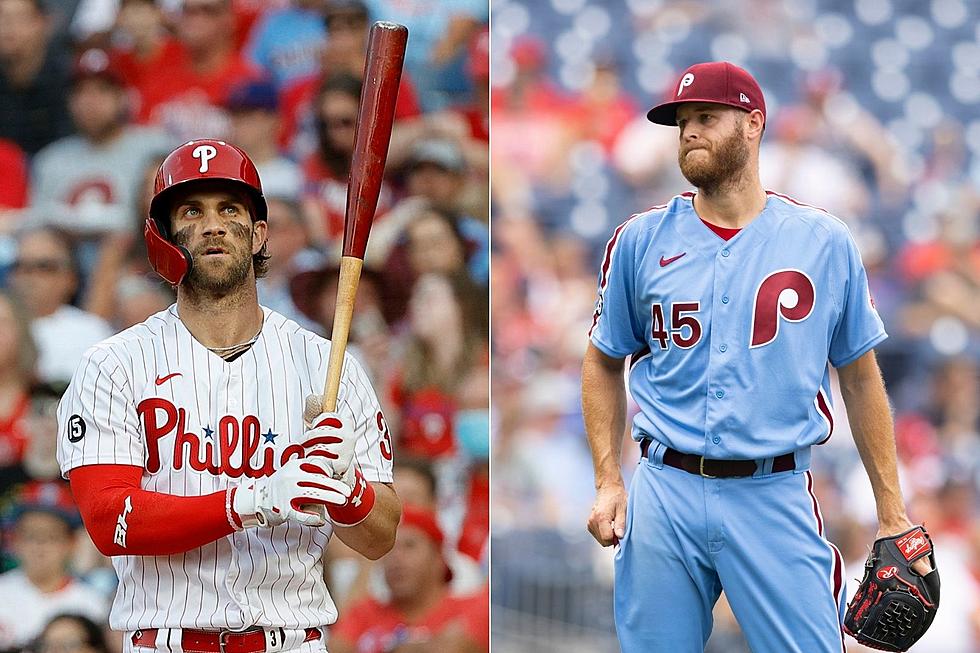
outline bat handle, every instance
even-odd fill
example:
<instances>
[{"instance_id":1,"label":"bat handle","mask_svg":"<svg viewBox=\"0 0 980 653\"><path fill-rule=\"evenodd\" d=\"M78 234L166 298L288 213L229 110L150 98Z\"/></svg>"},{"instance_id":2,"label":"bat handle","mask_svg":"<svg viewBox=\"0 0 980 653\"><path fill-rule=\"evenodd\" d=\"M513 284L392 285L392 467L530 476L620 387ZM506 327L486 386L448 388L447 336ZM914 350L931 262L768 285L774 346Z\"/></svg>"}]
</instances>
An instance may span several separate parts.
<instances>
[{"instance_id":1,"label":"bat handle","mask_svg":"<svg viewBox=\"0 0 980 653\"><path fill-rule=\"evenodd\" d=\"M336 408L344 359L353 313L356 292L363 263L362 259L351 256L343 256L341 260L335 314L333 322L329 360L323 395L322 412L334 412Z\"/></svg>"}]
</instances>

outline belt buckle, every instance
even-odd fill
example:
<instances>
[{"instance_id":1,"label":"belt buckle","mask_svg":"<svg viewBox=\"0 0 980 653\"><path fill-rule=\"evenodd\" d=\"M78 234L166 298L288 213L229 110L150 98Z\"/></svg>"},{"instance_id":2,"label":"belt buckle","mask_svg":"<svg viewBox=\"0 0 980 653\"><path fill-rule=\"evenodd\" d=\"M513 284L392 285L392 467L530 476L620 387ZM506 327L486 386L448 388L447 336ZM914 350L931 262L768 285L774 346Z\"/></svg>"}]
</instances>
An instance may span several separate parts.
<instances>
[{"instance_id":1,"label":"belt buckle","mask_svg":"<svg viewBox=\"0 0 980 653\"><path fill-rule=\"evenodd\" d=\"M219 653L226 653L226 636L234 634L234 631L227 630L223 630L219 632L218 640L219 646Z\"/></svg>"},{"instance_id":2,"label":"belt buckle","mask_svg":"<svg viewBox=\"0 0 980 653\"><path fill-rule=\"evenodd\" d=\"M716 476L704 473L704 463L705 459L704 456L699 456L699 475L703 478L714 479L718 477Z\"/></svg>"}]
</instances>

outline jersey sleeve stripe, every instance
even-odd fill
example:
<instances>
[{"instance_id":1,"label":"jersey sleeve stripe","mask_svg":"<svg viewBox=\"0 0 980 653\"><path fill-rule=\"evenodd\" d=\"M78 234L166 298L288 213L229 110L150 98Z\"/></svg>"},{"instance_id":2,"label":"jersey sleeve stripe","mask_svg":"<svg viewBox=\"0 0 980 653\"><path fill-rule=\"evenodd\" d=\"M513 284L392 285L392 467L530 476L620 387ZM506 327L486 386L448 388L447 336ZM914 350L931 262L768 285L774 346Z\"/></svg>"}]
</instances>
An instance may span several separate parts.
<instances>
[{"instance_id":1,"label":"jersey sleeve stripe","mask_svg":"<svg viewBox=\"0 0 980 653\"><path fill-rule=\"evenodd\" d=\"M830 403L822 388L820 388L815 398L815 404L819 413L823 416L827 423L828 428L826 437L818 443L823 444L831 438L834 428L834 423L833 414L830 408Z\"/></svg>"},{"instance_id":2,"label":"jersey sleeve stripe","mask_svg":"<svg viewBox=\"0 0 980 653\"><path fill-rule=\"evenodd\" d=\"M608 281L608 275L611 264L612 255L622 232L628 224L629 224L641 214L634 214L617 228L608 242L605 248L604 255L600 271L600 279L599 283L598 296L602 297L605 291ZM598 322L601 312L601 302L597 302L593 317L592 324L588 333L590 338Z\"/></svg>"}]
</instances>

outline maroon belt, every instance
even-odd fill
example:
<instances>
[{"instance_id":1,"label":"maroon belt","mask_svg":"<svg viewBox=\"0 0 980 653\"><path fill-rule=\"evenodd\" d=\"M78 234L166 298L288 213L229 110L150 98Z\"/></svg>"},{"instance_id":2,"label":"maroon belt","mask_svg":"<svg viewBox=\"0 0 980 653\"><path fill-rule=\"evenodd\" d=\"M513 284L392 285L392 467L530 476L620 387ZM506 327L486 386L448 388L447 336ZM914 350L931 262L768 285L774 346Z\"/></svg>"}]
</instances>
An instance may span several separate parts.
<instances>
[{"instance_id":1,"label":"maroon belt","mask_svg":"<svg viewBox=\"0 0 980 653\"><path fill-rule=\"evenodd\" d=\"M686 471L692 474L708 478L727 478L752 476L757 470L757 464L755 460L725 460L707 459L702 456L691 454L685 454L668 447L663 455L663 464ZM796 465L795 453L788 453L773 458L772 473L794 470ZM646 437L641 443L641 455L647 458L649 447L653 441Z\"/></svg>"},{"instance_id":2,"label":"maroon belt","mask_svg":"<svg viewBox=\"0 0 980 653\"><path fill-rule=\"evenodd\" d=\"M259 628L240 632L232 631L213 631L189 629L181 629L181 648L188 653L265 653L267 640L264 628ZM133 646L153 648L157 646L157 629L136 630L132 637ZM321 639L321 633L319 628L306 628L303 643ZM279 642L281 643L285 634L283 629L271 629L277 632Z\"/></svg>"}]
</instances>

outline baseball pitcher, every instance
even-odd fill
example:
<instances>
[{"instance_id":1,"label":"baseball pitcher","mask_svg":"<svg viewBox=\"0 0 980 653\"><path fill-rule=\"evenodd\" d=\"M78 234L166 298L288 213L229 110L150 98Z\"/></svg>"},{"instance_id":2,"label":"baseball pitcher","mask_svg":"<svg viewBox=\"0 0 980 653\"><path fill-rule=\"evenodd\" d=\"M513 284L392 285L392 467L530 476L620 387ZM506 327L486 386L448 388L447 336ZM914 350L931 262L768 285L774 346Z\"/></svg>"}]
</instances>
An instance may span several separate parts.
<instances>
[{"instance_id":1,"label":"baseball pitcher","mask_svg":"<svg viewBox=\"0 0 980 653\"><path fill-rule=\"evenodd\" d=\"M666 101L649 111L650 121L679 128L678 164L695 189L631 218L617 229L606 247L599 276L598 298L582 373L584 417L594 460L596 499L587 527L602 546L619 545L615 555L615 619L623 652L701 652L712 630L712 607L723 589L754 653L842 653L845 574L840 552L826 539L809 469L811 447L830 439L834 428L828 363L836 368L857 447L872 484L877 505L880 538L904 539L909 591L893 596L868 591L862 624L882 638L861 640L902 651L927 628L938 602L938 577L925 531L909 522L899 486L890 409L873 348L887 336L872 301L860 255L844 223L826 212L761 188L757 156L767 117L762 90L748 72L725 61L692 65L673 86ZM627 358L629 390L640 408L631 428L643 456L627 493L619 468L626 399L623 376Z\"/></svg>"}]
</instances>

